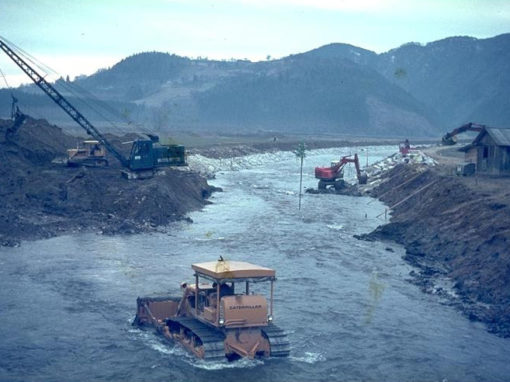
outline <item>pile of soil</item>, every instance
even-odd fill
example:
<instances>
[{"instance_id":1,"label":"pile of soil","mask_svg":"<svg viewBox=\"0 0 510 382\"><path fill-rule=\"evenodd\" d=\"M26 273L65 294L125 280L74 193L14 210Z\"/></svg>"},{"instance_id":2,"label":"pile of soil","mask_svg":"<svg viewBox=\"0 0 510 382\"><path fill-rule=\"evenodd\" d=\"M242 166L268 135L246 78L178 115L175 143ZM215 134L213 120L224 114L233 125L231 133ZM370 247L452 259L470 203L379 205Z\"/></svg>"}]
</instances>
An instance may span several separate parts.
<instances>
[{"instance_id":1,"label":"pile of soil","mask_svg":"<svg viewBox=\"0 0 510 382\"><path fill-rule=\"evenodd\" d=\"M420 165L400 164L386 174L386 180L372 191L372 196L379 198L392 208L391 223L379 227L365 239L391 239L403 244L407 249L406 260L420 269L420 273L414 273L415 281L426 291L443 295L465 312L470 319L485 322L491 331L505 337L510 337L510 205L510 179L485 177L468 178L451 175L441 167L436 168ZM438 281L446 278L453 281L453 294L438 285Z\"/></svg>"},{"instance_id":2,"label":"pile of soil","mask_svg":"<svg viewBox=\"0 0 510 382\"><path fill-rule=\"evenodd\" d=\"M111 166L103 168L79 168L67 167L64 163L67 148L73 148L84 139L64 134L61 129L42 120L27 119L15 135L6 134L13 121L0 121L0 176L2 180L0 212L0 245L18 245L21 240L43 238L80 231L93 231L107 234L145 232L157 230L173 221L186 218L187 212L201 208L214 188L208 185L204 178L186 169L167 168L162 175L142 180L127 180L121 176L120 165L110 157ZM119 142L128 139L116 137Z\"/></svg>"}]
</instances>

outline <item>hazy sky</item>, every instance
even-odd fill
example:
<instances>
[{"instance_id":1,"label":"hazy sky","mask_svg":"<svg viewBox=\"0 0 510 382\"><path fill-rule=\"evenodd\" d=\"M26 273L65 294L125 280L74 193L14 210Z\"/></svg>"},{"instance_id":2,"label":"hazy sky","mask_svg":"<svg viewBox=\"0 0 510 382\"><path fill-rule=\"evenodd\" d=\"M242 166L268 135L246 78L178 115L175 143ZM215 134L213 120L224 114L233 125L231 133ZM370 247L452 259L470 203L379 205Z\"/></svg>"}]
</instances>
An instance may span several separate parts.
<instances>
[{"instance_id":1,"label":"hazy sky","mask_svg":"<svg viewBox=\"0 0 510 382\"><path fill-rule=\"evenodd\" d=\"M484 38L510 32L510 0L315 0L105 0L1 0L0 5L0 35L23 49L62 75L92 74L100 68L111 66L126 56L143 51L163 51L191 57L205 57L217 59L246 58L253 60L262 60L269 56L276 58L313 49L332 42L343 42L378 52L383 52L411 41L425 43L451 36L462 35ZM14 86L28 79L10 60L4 53L0 51L0 69L7 75L9 85ZM4 80L0 78L0 86L5 87Z\"/></svg>"}]
</instances>

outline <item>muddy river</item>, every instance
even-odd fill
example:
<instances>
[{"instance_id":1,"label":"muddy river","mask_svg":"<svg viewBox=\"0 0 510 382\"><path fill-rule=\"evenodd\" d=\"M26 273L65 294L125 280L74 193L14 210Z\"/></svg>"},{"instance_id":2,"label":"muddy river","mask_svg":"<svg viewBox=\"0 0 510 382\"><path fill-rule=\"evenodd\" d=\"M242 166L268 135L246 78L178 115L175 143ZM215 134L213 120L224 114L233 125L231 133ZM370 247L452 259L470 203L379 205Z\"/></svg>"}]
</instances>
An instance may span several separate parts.
<instances>
[{"instance_id":1,"label":"muddy river","mask_svg":"<svg viewBox=\"0 0 510 382\"><path fill-rule=\"evenodd\" d=\"M82 234L24 243L18 248L0 248L0 381L15 381L294 381L508 381L510 377L510 341L487 333L483 325L471 322L435 295L426 295L409 282L411 267L401 259L405 249L393 243L357 241L352 235L369 232L384 222L384 205L372 199L332 195L303 195L302 210L298 211L299 163L290 153L271 156L255 156L239 171L222 171L212 183L225 189L211 198L212 204L190 215L194 223L176 223L164 234L107 237L95 234ZM182 281L192 280L191 263L216 260L221 255L228 259L248 261L277 269L277 280L275 291L275 323L288 330L292 354L288 359L246 360L214 363L195 360L180 348L146 331L131 327L138 295L175 292ZM349 153L349 149L311 151L305 160L304 187L314 187L313 167ZM362 163L375 161L392 152L393 148L371 148L361 153ZM345 175L352 178L355 174L350 169Z\"/></svg>"}]
</instances>

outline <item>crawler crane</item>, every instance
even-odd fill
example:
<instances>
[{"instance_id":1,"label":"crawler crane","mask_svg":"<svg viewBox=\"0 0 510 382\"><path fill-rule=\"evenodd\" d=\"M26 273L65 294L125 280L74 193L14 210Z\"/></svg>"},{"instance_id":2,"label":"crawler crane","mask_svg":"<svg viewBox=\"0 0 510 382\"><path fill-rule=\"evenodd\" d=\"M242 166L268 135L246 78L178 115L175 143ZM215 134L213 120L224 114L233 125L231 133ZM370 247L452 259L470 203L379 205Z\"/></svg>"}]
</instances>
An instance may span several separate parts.
<instances>
[{"instance_id":1,"label":"crawler crane","mask_svg":"<svg viewBox=\"0 0 510 382\"><path fill-rule=\"evenodd\" d=\"M125 169L123 173L127 178L140 178L152 176L158 168L168 166L179 166L186 165L186 161L185 148L180 145L163 145L159 143L159 137L148 133L149 139L139 139L134 141L131 150L129 158L127 158L110 143L102 133L57 90L16 52L12 49L0 38L0 48L29 76L31 80L82 128L101 145L118 160Z\"/></svg>"}]
</instances>

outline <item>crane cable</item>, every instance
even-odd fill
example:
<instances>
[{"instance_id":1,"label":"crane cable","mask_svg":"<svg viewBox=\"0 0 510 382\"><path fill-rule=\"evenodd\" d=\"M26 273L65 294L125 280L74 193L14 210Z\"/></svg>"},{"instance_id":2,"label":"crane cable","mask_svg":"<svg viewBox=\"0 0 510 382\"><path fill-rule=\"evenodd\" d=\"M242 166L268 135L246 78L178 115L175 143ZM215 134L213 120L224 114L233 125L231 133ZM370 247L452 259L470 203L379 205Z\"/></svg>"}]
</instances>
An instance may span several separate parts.
<instances>
[{"instance_id":1,"label":"crane cable","mask_svg":"<svg viewBox=\"0 0 510 382\"><path fill-rule=\"evenodd\" d=\"M0 67L0 73L5 83L7 88L10 89L12 88L9 85L6 77Z\"/></svg>"},{"instance_id":2,"label":"crane cable","mask_svg":"<svg viewBox=\"0 0 510 382\"><path fill-rule=\"evenodd\" d=\"M15 97L14 92L12 88L9 84L7 80L7 78L1 69L0 67L0 74L2 77L6 85L6 88L9 89L11 96L12 100L11 107L11 119L15 120L15 111L17 109L19 112L19 108L16 105L16 104L18 101L17 97ZM15 110L15 105L16 107L16 109Z\"/></svg>"},{"instance_id":3,"label":"crane cable","mask_svg":"<svg viewBox=\"0 0 510 382\"><path fill-rule=\"evenodd\" d=\"M112 107L109 103L105 101L100 99L90 91L76 83L69 83L65 82L64 86L79 97L86 97L93 102L99 107L110 113L113 116L124 121L128 125L137 127L141 131L146 134L150 134L152 132L150 130L139 123L127 118L125 114L119 112L116 108ZM120 130L124 133L126 131ZM97 110L96 112L101 115Z\"/></svg>"},{"instance_id":4,"label":"crane cable","mask_svg":"<svg viewBox=\"0 0 510 382\"><path fill-rule=\"evenodd\" d=\"M58 84L74 95L77 99L88 107L109 123L115 130L125 133L125 131L117 126L117 124L105 115L103 111L107 112L112 116L123 121L125 123L130 126L135 126L145 134L150 133L150 130L128 118L122 113L105 101L100 99L90 91L77 84L64 81Z\"/></svg>"},{"instance_id":5,"label":"crane cable","mask_svg":"<svg viewBox=\"0 0 510 382\"><path fill-rule=\"evenodd\" d=\"M7 43L8 43L10 48L25 59L27 61L31 63L32 65L37 67L40 71L44 72L44 74L48 75L50 71L54 73L52 74L59 75L53 69L38 60L30 54L9 40L2 36L0 36L1 39Z\"/></svg>"},{"instance_id":6,"label":"crane cable","mask_svg":"<svg viewBox=\"0 0 510 382\"><path fill-rule=\"evenodd\" d=\"M115 131L125 132L114 123L111 118L107 117L100 108L114 116L121 119L129 125L134 125L145 133L149 133L148 129L140 125L135 123L120 113L114 108L98 98L92 93L76 84L72 85L64 80L60 81L54 81L52 86L63 88L73 95L77 101L83 104L93 111L109 124ZM50 74L56 75L60 79L64 79L58 72L49 66L43 63L18 46L2 36L0 37L11 46L11 49L42 71L46 76ZM7 85L6 77L2 74ZM87 96L89 100L88 100L84 97Z\"/></svg>"},{"instance_id":7,"label":"crane cable","mask_svg":"<svg viewBox=\"0 0 510 382\"><path fill-rule=\"evenodd\" d=\"M109 122L116 130L126 133L121 129L112 121L107 117L103 113L100 109L102 109L114 117L120 119L128 125L134 125L145 133L149 133L149 130L131 120L117 110L108 103L100 99L91 92L75 83L64 82L61 86L70 92L83 103L93 110L100 116Z\"/></svg>"},{"instance_id":8,"label":"crane cable","mask_svg":"<svg viewBox=\"0 0 510 382\"><path fill-rule=\"evenodd\" d=\"M46 80L47 75L53 74L59 76L57 72L49 66L41 62L36 58L3 36L0 36L1 39L7 43L8 43L10 48L23 59L28 62L33 66L37 68L42 76ZM56 81L52 84L55 88ZM32 110L30 114L35 114ZM32 86L36 86L34 83ZM12 88L11 91L12 94Z\"/></svg>"}]
</instances>

